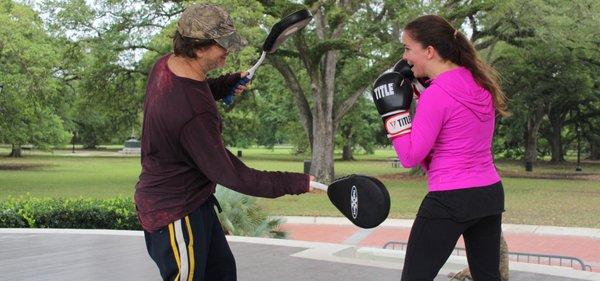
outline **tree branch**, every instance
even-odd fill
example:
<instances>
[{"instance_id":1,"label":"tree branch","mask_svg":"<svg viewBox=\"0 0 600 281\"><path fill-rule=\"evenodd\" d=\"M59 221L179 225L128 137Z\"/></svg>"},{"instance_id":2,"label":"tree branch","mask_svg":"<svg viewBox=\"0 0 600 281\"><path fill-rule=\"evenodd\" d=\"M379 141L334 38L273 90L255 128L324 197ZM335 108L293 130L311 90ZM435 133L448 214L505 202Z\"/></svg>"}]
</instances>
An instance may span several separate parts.
<instances>
[{"instance_id":1,"label":"tree branch","mask_svg":"<svg viewBox=\"0 0 600 281\"><path fill-rule=\"evenodd\" d=\"M312 146L313 137L312 126L313 119L311 110L307 100L304 92L295 74L288 64L281 58L277 56L268 56L267 60L278 70L283 77L285 81L287 86L291 91L294 97L294 102L299 110L300 120L308 136Z\"/></svg>"},{"instance_id":2,"label":"tree branch","mask_svg":"<svg viewBox=\"0 0 600 281\"><path fill-rule=\"evenodd\" d=\"M149 46L143 45L127 45L129 46L124 46L116 47L115 50L118 51L132 50L139 49L143 49L155 52L162 55L163 51Z\"/></svg>"},{"instance_id":3,"label":"tree branch","mask_svg":"<svg viewBox=\"0 0 600 281\"><path fill-rule=\"evenodd\" d=\"M361 95L364 94L368 87L369 86L363 86L354 93L347 99L339 105L335 111L334 118L334 126L337 127L337 126L341 121L344 116L349 112L356 103L356 102Z\"/></svg>"}]
</instances>

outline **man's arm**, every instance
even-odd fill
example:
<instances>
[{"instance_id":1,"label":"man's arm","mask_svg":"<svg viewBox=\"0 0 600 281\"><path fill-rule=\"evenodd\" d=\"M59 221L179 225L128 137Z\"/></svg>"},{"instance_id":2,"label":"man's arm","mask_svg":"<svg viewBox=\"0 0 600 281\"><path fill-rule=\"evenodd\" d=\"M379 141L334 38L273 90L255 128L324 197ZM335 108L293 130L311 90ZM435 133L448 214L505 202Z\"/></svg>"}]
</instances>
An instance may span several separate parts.
<instances>
[{"instance_id":1,"label":"man's arm","mask_svg":"<svg viewBox=\"0 0 600 281\"><path fill-rule=\"evenodd\" d=\"M288 194L301 194L309 191L309 175L285 172L268 172L256 170L248 167L224 147L218 127L218 120L214 112L206 112L197 116L186 124L180 134L180 141L186 152L190 155L198 169L207 176L209 180L247 195L262 197L273 198Z\"/></svg>"},{"instance_id":2,"label":"man's arm","mask_svg":"<svg viewBox=\"0 0 600 281\"><path fill-rule=\"evenodd\" d=\"M228 74L220 76L216 78L211 78L207 79L210 88L214 98L216 102L221 99L228 94L231 89L241 78L241 73L231 73L233 74Z\"/></svg>"}]
</instances>

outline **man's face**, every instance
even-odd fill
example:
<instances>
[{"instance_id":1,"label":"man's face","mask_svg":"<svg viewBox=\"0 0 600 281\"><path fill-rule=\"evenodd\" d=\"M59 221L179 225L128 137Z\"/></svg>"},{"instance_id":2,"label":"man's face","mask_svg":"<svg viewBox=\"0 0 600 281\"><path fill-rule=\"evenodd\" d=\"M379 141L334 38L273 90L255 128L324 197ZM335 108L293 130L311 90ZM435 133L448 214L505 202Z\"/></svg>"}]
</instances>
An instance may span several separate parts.
<instances>
[{"instance_id":1,"label":"man's face","mask_svg":"<svg viewBox=\"0 0 600 281\"><path fill-rule=\"evenodd\" d=\"M228 53L226 49L217 44L214 44L209 47L203 51L200 51L203 53L199 57L203 60L205 64L208 72L215 69L224 67L225 65Z\"/></svg>"},{"instance_id":2,"label":"man's face","mask_svg":"<svg viewBox=\"0 0 600 281\"><path fill-rule=\"evenodd\" d=\"M416 78L417 77L427 77L427 74L425 70L428 60L428 50L423 47L421 43L416 41L411 37L409 33L405 31L402 34L402 42L404 46L404 50L403 57L410 65L413 65L412 70Z\"/></svg>"}]
</instances>

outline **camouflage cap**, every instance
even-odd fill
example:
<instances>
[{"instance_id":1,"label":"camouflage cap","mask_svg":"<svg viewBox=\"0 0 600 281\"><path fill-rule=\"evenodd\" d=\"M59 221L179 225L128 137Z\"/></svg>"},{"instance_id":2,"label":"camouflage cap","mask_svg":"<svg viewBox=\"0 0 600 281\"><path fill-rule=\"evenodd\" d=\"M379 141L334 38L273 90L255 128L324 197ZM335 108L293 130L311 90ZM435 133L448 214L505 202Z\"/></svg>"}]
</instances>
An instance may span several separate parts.
<instances>
[{"instance_id":1,"label":"camouflage cap","mask_svg":"<svg viewBox=\"0 0 600 281\"><path fill-rule=\"evenodd\" d=\"M211 4L195 4L186 8L182 14L178 22L177 29L182 36L197 39L213 39L220 45L229 51L233 51L241 49L246 43L244 39L239 36L234 28L233 23L228 13L221 7Z\"/></svg>"}]
</instances>

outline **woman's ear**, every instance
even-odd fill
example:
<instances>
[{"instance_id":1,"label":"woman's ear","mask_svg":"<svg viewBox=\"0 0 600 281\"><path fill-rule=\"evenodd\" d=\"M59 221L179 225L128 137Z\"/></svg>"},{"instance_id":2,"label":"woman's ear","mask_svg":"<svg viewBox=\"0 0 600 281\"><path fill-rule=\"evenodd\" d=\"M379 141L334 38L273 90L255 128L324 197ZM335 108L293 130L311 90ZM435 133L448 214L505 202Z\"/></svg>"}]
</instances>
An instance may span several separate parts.
<instances>
[{"instance_id":1,"label":"woman's ear","mask_svg":"<svg viewBox=\"0 0 600 281\"><path fill-rule=\"evenodd\" d=\"M435 56L436 52L435 48L432 46L427 46L425 50L427 58L427 59L431 59Z\"/></svg>"}]
</instances>

